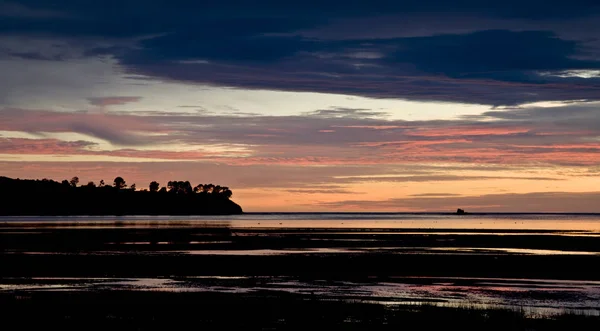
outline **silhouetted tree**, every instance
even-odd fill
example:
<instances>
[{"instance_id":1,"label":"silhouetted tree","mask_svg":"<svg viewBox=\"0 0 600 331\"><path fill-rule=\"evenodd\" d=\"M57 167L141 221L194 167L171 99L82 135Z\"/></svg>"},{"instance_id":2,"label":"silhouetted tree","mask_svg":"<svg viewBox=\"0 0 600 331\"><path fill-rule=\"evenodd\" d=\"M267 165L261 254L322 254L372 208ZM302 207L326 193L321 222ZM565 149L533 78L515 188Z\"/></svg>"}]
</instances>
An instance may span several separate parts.
<instances>
[{"instance_id":1,"label":"silhouetted tree","mask_svg":"<svg viewBox=\"0 0 600 331\"><path fill-rule=\"evenodd\" d=\"M167 185L168 188L170 193L179 194L190 194L194 192L194 189L189 181L169 181Z\"/></svg>"},{"instance_id":2,"label":"silhouetted tree","mask_svg":"<svg viewBox=\"0 0 600 331\"><path fill-rule=\"evenodd\" d=\"M136 184L131 184L130 189L124 189L127 185L122 177L115 178L114 187L108 186L97 188L93 180L80 187L77 178L60 182L49 180L20 180L0 176L0 215L25 215L29 213L36 213L42 215L88 215L115 214L119 215L132 214L182 214L238 213L242 210L229 199L232 195L231 190L225 186L209 184L202 184L192 187L189 181L169 181L170 192L165 186L157 190L160 185L156 182L152 182L149 187L155 192L161 192L154 194L136 192ZM24 208L20 207L22 200L34 201Z\"/></svg>"},{"instance_id":3,"label":"silhouetted tree","mask_svg":"<svg viewBox=\"0 0 600 331\"><path fill-rule=\"evenodd\" d=\"M178 185L177 181L169 181L167 185L168 190L172 193L176 193Z\"/></svg>"},{"instance_id":4,"label":"silhouetted tree","mask_svg":"<svg viewBox=\"0 0 600 331\"><path fill-rule=\"evenodd\" d=\"M201 184L202 188L202 193L209 194L207 193L211 193L214 186L213 184Z\"/></svg>"},{"instance_id":5,"label":"silhouetted tree","mask_svg":"<svg viewBox=\"0 0 600 331\"><path fill-rule=\"evenodd\" d=\"M76 187L79 182L79 178L76 176L74 176L69 182L72 187Z\"/></svg>"},{"instance_id":6,"label":"silhouetted tree","mask_svg":"<svg viewBox=\"0 0 600 331\"><path fill-rule=\"evenodd\" d=\"M149 190L152 192L157 192L159 189L160 184L157 182L156 181L152 181L149 186Z\"/></svg>"},{"instance_id":7,"label":"silhouetted tree","mask_svg":"<svg viewBox=\"0 0 600 331\"><path fill-rule=\"evenodd\" d=\"M229 199L229 197L230 199L232 195L232 191L228 188L230 187L222 187L221 195Z\"/></svg>"},{"instance_id":8,"label":"silhouetted tree","mask_svg":"<svg viewBox=\"0 0 600 331\"><path fill-rule=\"evenodd\" d=\"M186 181L182 183L181 188L185 194L189 194L193 193L193 189L190 182L188 181Z\"/></svg>"},{"instance_id":9,"label":"silhouetted tree","mask_svg":"<svg viewBox=\"0 0 600 331\"><path fill-rule=\"evenodd\" d=\"M100 180L99 185L99 187L104 187L105 185L105 184L104 180Z\"/></svg>"},{"instance_id":10,"label":"silhouetted tree","mask_svg":"<svg viewBox=\"0 0 600 331\"><path fill-rule=\"evenodd\" d=\"M222 197L229 198L232 196L232 191L227 187L218 185L208 184L199 184L193 188L193 192L197 193L202 195L209 194Z\"/></svg>"},{"instance_id":11,"label":"silhouetted tree","mask_svg":"<svg viewBox=\"0 0 600 331\"><path fill-rule=\"evenodd\" d=\"M173 193L167 193L167 187L160 188L160 193L153 194L135 191L137 184L131 184L130 188L126 188L125 180L121 177L114 178L115 188L110 185L98 188L91 180L85 184L79 183L77 178L57 182L52 180L19 180L0 176L0 215L26 215L30 214L49 215L156 215L163 215L175 214L179 215L240 213L242 209L229 199L232 194L228 187L210 184L200 184L193 188L189 181L169 181ZM160 185L155 181L150 186L155 193ZM26 206L22 207L22 201L29 201Z\"/></svg>"},{"instance_id":12,"label":"silhouetted tree","mask_svg":"<svg viewBox=\"0 0 600 331\"><path fill-rule=\"evenodd\" d=\"M125 180L121 177L116 177L114 180L113 184L115 188L120 189L125 188L127 186Z\"/></svg>"}]
</instances>

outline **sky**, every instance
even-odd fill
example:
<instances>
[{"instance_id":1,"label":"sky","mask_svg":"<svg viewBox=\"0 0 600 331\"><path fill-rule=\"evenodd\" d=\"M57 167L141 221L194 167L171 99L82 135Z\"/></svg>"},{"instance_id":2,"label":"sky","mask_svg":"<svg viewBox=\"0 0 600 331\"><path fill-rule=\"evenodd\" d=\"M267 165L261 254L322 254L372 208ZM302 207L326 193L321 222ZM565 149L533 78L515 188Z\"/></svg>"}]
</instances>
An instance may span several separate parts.
<instances>
[{"instance_id":1,"label":"sky","mask_svg":"<svg viewBox=\"0 0 600 331\"><path fill-rule=\"evenodd\" d=\"M60 180L78 176L81 182L111 182L117 175L141 189L151 181L189 180L193 184L212 183L230 187L236 202L249 212L278 211L415 211L531 212L600 212L600 1L545 1L540 0L298 1L214 1L62 0L0 1L0 176Z\"/></svg>"}]
</instances>

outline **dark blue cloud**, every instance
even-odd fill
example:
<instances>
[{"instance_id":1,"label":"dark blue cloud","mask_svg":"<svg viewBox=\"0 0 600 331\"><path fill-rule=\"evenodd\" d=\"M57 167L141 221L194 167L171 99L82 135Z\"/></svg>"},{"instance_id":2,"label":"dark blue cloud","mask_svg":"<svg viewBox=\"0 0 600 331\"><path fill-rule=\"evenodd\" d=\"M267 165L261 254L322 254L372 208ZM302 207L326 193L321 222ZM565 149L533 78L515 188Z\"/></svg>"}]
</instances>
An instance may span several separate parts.
<instances>
[{"instance_id":1,"label":"dark blue cloud","mask_svg":"<svg viewBox=\"0 0 600 331\"><path fill-rule=\"evenodd\" d=\"M83 56L109 55L117 59L125 69L132 73L185 82L253 88L341 93L369 96L506 105L543 100L600 99L600 80L596 78L583 79L541 75L555 71L600 69L600 52L590 46L593 41L584 27L570 32L568 39L553 30L583 22L593 22L590 17L600 16L600 5L595 1L574 0L567 2L534 0L530 1L445 1L439 0L401 1L230 1L84 1L66 0L56 4L41 0L12 2L6 6L14 9L0 19L0 36L41 36L45 38L68 39L70 46L84 45ZM388 24L390 16L402 20L424 20L423 25L435 27L430 34L417 37L391 37L387 35L338 39L323 39L304 35L300 32L325 27L335 20L371 18L372 25L360 28L377 31L378 24ZM51 58L31 51L20 51L12 45L7 55L29 59L69 60L66 56L55 55ZM444 31L445 18L454 23L478 17L468 32ZM491 22L506 21L505 29L487 30L486 19ZM110 40L130 40L130 43L116 42L112 45ZM378 23L377 18L383 15L389 19ZM525 28L517 22L530 22ZM534 29L538 21L544 28Z\"/></svg>"},{"instance_id":2,"label":"dark blue cloud","mask_svg":"<svg viewBox=\"0 0 600 331\"><path fill-rule=\"evenodd\" d=\"M414 63L417 68L424 71L442 73L454 76L468 76L480 73L493 72L576 69L595 68L599 67L600 63L587 61L577 60L572 57L578 54L578 45L576 41L559 39L553 33L542 31L513 32L509 31L482 31L463 35L448 35L414 38L399 41L401 48L393 54L392 61Z\"/></svg>"},{"instance_id":3,"label":"dark blue cloud","mask_svg":"<svg viewBox=\"0 0 600 331\"><path fill-rule=\"evenodd\" d=\"M0 5L8 9L0 22L0 33L15 32L44 33L67 33L71 35L101 35L109 38L151 33L192 31L196 33L212 33L216 36L234 31L241 33L280 32L293 31L299 27L318 26L338 18L375 17L383 15L437 13L445 16L460 15L474 15L491 18L523 18L537 20L580 18L600 14L600 4L594 0L553 1L541 0L520 1L516 0L496 1L462 0L451 1L441 0L409 0L401 1L379 0L366 1L360 0L331 1L325 0L293 0L287 1L271 0L171 1L149 1L135 0L119 1L63 0L59 2L51 2L43 0L18 0L14 1L0 1ZM219 29L208 31L202 29L212 26Z\"/></svg>"},{"instance_id":4,"label":"dark blue cloud","mask_svg":"<svg viewBox=\"0 0 600 331\"><path fill-rule=\"evenodd\" d=\"M561 79L563 86L557 85L555 78L542 76L539 72L600 68L600 62L576 58L580 46L577 41L559 39L551 32L535 31L516 32L491 30L459 35L440 35L426 37L361 40L323 41L292 36L220 35L219 39L198 36L194 39L186 34L175 34L143 41L143 50L121 58L123 64L135 73L182 81L232 86L243 88L253 88L344 93L376 97L396 97L420 100L450 101L499 105L508 105L545 100L600 99L600 82L596 79ZM207 60L209 64L176 64L173 60Z\"/></svg>"},{"instance_id":5,"label":"dark blue cloud","mask_svg":"<svg viewBox=\"0 0 600 331\"><path fill-rule=\"evenodd\" d=\"M472 12L505 17L513 17L517 16L529 18L568 17L588 15L600 6L596 0L573 0L569 1L537 0L520 1L516 0L493 1L465 0L448 1L444 0L406 0L402 1L382 0L365 1L361 0L291 0L287 1L271 0L257 0L253 1L241 0L198 1L190 0L158 0L154 1L130 0L125 1L63 0L59 2L51 2L43 0L15 0L6 3L17 3L30 8L76 13L94 13L98 15L115 14L121 12L123 16L130 14L166 15L189 16L194 15L200 17L204 15L234 17L238 16L281 15L295 16L300 15L314 16L323 15L359 15L408 12L446 12L461 13Z\"/></svg>"}]
</instances>

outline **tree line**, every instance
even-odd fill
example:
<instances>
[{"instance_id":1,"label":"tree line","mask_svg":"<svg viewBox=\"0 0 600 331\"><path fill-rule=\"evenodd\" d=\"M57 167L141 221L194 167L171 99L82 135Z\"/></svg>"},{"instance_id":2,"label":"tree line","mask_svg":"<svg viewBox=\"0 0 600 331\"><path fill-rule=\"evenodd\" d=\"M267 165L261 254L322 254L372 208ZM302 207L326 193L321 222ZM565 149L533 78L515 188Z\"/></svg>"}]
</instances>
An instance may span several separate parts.
<instances>
[{"instance_id":1,"label":"tree line","mask_svg":"<svg viewBox=\"0 0 600 331\"><path fill-rule=\"evenodd\" d=\"M192 186L190 182L174 180L170 181L163 187L156 181L152 181L147 188L137 189L135 184L130 185L120 176L115 178L110 185L102 180L97 184L91 181L81 185L78 177L74 177L69 180L57 181L46 179L39 180L23 179L13 179L0 176L0 215L229 215L242 213L241 207L231 200L232 192L228 187L211 184L200 184Z\"/></svg>"},{"instance_id":2,"label":"tree line","mask_svg":"<svg viewBox=\"0 0 600 331\"><path fill-rule=\"evenodd\" d=\"M149 184L147 189L145 188L138 191L146 192L185 195L192 194L206 195L223 197L228 199L232 197L232 192L229 187L225 186L210 184L199 184L194 186L188 181L180 181L174 180L168 182L166 186L161 186L159 182L153 181ZM107 185L104 180L100 180L98 184L90 180L87 184L80 185L79 177L75 176L69 180L65 179L60 183L62 188L73 188L117 190L137 191L137 188L135 183L128 186L126 181L122 177L118 176L113 180L112 185ZM33 181L16 179L23 184L21 188L27 187L27 182L36 182L43 185L47 183L51 187L58 187L58 182L44 178L45 179Z\"/></svg>"}]
</instances>

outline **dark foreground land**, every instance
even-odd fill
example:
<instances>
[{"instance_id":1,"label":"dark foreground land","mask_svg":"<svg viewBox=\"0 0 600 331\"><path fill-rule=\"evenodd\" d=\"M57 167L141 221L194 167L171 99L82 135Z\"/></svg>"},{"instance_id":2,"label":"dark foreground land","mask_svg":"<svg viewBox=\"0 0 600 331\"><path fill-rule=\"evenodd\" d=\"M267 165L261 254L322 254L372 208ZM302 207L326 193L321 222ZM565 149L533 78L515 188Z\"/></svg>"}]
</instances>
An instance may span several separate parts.
<instances>
[{"instance_id":1,"label":"dark foreground land","mask_svg":"<svg viewBox=\"0 0 600 331\"><path fill-rule=\"evenodd\" d=\"M311 330L479 330L598 330L600 318L568 313L541 318L524 316L523 312L499 309L445 308L430 306L389 306L360 302L348 302L336 300L324 300L297 295L275 295L267 292L250 295L238 294L204 294L192 293L126 292L74 293L56 292L35 293L15 298L1 297L3 330L44 329L81 330Z\"/></svg>"},{"instance_id":2,"label":"dark foreground land","mask_svg":"<svg viewBox=\"0 0 600 331\"><path fill-rule=\"evenodd\" d=\"M595 302L596 281L600 281L600 237L590 234L543 231L479 231L466 234L456 230L435 230L277 229L234 229L227 227L139 227L115 224L109 227L82 227L2 223L0 227L0 312L3 330L51 328L104 330L125 329L149 330L194 329L305 330L309 328L360 330L436 330L445 329L480 330L599 330L600 318L589 312L600 312ZM541 296L537 302L554 302L552 313L542 315L508 307L461 304L434 306L447 298L416 298L404 290L398 279L407 278L422 282L420 277L460 279L464 298L468 298L473 288L470 279L520 279L563 280L557 292L545 293L538 283L523 286L517 292L524 300L512 297L512 301L527 307L526 297ZM592 289L568 298L566 293L575 293L569 281L589 282ZM562 300L568 300L571 305L582 299L581 309L560 310ZM137 286L130 279L141 279L141 283L157 284L169 281L173 286ZM367 294L357 291L357 284L371 289ZM380 288L394 289L392 294L381 294ZM426 285L439 286L439 280ZM277 289L273 279L280 279Z\"/></svg>"}]
</instances>

